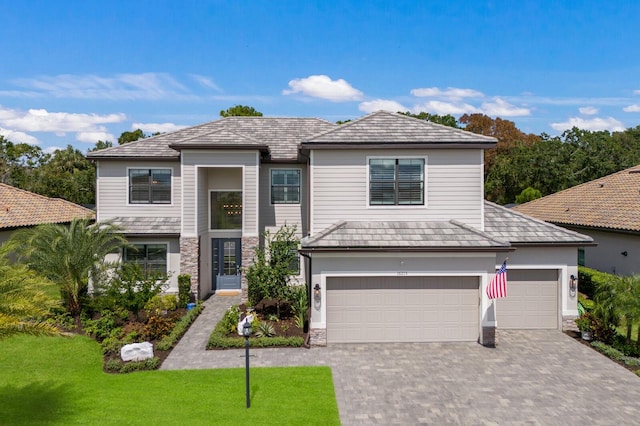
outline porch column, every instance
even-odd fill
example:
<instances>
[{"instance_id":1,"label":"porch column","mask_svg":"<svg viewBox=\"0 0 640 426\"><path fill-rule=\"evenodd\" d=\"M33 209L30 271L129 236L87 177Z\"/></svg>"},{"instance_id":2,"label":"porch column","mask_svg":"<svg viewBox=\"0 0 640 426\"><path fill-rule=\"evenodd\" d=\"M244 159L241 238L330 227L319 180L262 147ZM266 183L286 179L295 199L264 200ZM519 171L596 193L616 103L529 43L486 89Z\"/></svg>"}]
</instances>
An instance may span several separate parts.
<instances>
[{"instance_id":1,"label":"porch column","mask_svg":"<svg viewBox=\"0 0 640 426\"><path fill-rule=\"evenodd\" d=\"M197 300L200 298L199 289L199 260L200 256L199 237L180 237L180 274L189 274L191 277L191 292Z\"/></svg>"},{"instance_id":2,"label":"porch column","mask_svg":"<svg viewBox=\"0 0 640 426\"><path fill-rule=\"evenodd\" d=\"M254 237L243 236L241 240L241 249L242 255L241 264L244 269L248 267L253 264L256 254L256 249L259 245L259 237L256 236ZM248 282L245 274L243 271L241 278L241 302L245 304L248 300Z\"/></svg>"}]
</instances>

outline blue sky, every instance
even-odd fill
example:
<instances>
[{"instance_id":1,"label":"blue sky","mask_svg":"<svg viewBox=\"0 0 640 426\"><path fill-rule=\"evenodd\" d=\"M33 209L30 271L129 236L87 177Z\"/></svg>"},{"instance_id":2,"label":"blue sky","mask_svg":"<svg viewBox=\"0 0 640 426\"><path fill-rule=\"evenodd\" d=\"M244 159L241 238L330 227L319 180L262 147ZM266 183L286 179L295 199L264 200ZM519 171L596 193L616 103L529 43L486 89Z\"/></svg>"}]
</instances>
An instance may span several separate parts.
<instances>
[{"instance_id":1,"label":"blue sky","mask_svg":"<svg viewBox=\"0 0 640 426\"><path fill-rule=\"evenodd\" d=\"M100 140L115 140L124 131L141 128L146 132L169 131L219 118L219 110L238 104L251 105L268 116L312 116L334 121L355 118L379 109L459 115L477 112L514 121L525 132L557 134L574 125L589 130L619 130L640 125L640 2L562 1L275 1L0 1L0 133L14 142L37 144L47 151L70 144L84 151Z\"/></svg>"}]
</instances>

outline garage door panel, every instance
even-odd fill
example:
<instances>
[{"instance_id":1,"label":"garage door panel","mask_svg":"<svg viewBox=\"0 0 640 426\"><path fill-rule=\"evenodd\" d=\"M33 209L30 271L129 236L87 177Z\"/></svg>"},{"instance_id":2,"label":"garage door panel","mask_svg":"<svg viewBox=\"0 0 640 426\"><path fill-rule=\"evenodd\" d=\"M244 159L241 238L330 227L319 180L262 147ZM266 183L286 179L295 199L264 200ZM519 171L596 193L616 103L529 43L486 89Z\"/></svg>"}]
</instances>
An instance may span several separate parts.
<instances>
[{"instance_id":1,"label":"garage door panel","mask_svg":"<svg viewBox=\"0 0 640 426\"><path fill-rule=\"evenodd\" d=\"M347 277L343 278L328 278L327 283L327 342L405 342L428 341L476 341L478 337L478 279L474 277ZM344 310L358 315L344 315L340 310Z\"/></svg>"},{"instance_id":2,"label":"garage door panel","mask_svg":"<svg viewBox=\"0 0 640 426\"><path fill-rule=\"evenodd\" d=\"M507 298L495 300L498 328L507 329L558 329L558 270L508 270Z\"/></svg>"}]
</instances>

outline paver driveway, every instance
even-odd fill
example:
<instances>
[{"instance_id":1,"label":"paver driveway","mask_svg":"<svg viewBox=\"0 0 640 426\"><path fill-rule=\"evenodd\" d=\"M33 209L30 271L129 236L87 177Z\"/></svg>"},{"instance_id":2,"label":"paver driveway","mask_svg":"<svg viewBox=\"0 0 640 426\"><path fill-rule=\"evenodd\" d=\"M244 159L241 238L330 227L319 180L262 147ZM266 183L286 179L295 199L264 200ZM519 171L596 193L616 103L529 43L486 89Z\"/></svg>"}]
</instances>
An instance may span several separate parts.
<instances>
[{"instance_id":1,"label":"paver driveway","mask_svg":"<svg viewBox=\"0 0 640 426\"><path fill-rule=\"evenodd\" d=\"M332 370L342 424L518 424L545 425L640 424L640 378L587 347L558 331L501 331L498 335L496 348L491 349L472 343L383 344L332 345L326 348L298 349L257 349L252 351L251 366L328 365ZM185 337L163 365L162 369L244 367L243 350L203 351L208 331L196 336L201 325L197 321L189 339Z\"/></svg>"}]
</instances>

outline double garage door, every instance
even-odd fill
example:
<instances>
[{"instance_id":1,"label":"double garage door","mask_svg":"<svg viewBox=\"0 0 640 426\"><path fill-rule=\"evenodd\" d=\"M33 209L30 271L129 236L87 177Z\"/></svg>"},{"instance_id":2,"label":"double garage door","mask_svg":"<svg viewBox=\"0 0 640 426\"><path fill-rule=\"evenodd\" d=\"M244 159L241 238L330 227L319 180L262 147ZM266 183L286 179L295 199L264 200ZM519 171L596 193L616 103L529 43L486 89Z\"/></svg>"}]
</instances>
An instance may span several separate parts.
<instances>
[{"instance_id":1,"label":"double garage door","mask_svg":"<svg viewBox=\"0 0 640 426\"><path fill-rule=\"evenodd\" d=\"M327 278L327 343L370 342L422 342L477 341L479 336L479 279L475 277L335 277ZM496 312L499 329L558 329L558 272L554 270L508 270L508 297L496 300Z\"/></svg>"},{"instance_id":2,"label":"double garage door","mask_svg":"<svg viewBox=\"0 0 640 426\"><path fill-rule=\"evenodd\" d=\"M479 281L477 277L381 277L343 277L327 278L327 342L332 343L357 342L432 342L455 341L477 341L479 332Z\"/></svg>"}]
</instances>

